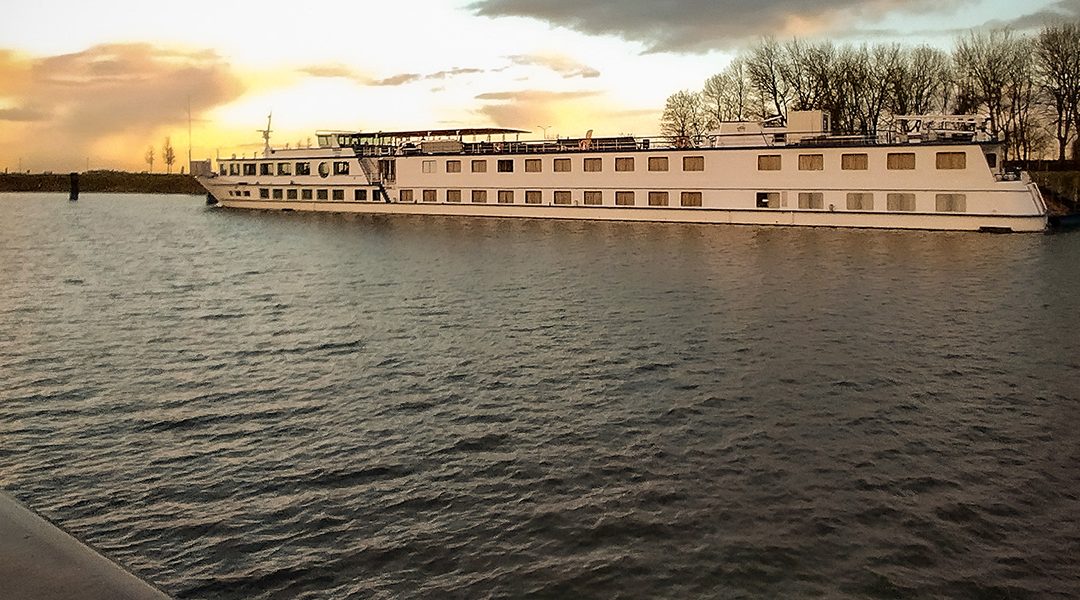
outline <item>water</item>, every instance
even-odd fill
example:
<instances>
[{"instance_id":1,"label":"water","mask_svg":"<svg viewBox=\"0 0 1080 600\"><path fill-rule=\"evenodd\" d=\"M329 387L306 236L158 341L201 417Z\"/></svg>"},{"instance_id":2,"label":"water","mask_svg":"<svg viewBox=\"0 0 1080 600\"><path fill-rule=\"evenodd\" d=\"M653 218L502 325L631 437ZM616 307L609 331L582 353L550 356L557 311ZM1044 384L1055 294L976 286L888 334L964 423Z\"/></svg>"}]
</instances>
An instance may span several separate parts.
<instances>
[{"instance_id":1,"label":"water","mask_svg":"<svg viewBox=\"0 0 1080 600\"><path fill-rule=\"evenodd\" d=\"M178 598L1047 598L1080 597L1080 234L1007 235L278 214L207 209L198 197L86 195L76 204L59 195L0 195L0 486Z\"/></svg>"}]
</instances>

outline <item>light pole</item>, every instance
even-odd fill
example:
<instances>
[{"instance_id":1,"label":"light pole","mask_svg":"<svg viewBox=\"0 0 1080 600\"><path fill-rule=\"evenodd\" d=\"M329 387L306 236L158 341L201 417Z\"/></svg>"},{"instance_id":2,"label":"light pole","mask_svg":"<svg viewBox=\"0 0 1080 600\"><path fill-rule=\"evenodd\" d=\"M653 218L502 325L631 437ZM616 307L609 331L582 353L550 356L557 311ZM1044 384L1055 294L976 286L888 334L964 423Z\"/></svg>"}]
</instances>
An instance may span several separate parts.
<instances>
[{"instance_id":1,"label":"light pole","mask_svg":"<svg viewBox=\"0 0 1080 600\"><path fill-rule=\"evenodd\" d=\"M551 125L537 125L537 127L542 129L543 130L544 140L547 140L548 138L547 130L553 126Z\"/></svg>"}]
</instances>

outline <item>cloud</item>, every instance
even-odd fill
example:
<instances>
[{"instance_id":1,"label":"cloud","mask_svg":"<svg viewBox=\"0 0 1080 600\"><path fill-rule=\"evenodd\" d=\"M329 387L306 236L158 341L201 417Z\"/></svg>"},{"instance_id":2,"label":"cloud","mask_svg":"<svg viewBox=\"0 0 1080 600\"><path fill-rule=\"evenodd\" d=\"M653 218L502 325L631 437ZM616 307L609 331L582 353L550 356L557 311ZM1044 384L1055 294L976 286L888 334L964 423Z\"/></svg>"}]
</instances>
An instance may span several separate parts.
<instances>
[{"instance_id":1,"label":"cloud","mask_svg":"<svg viewBox=\"0 0 1080 600\"><path fill-rule=\"evenodd\" d=\"M1020 31L1041 29L1045 25L1056 22L1080 19L1080 0L1059 0L1054 3L1035 12L1024 15L1010 21L1002 21L996 20L986 23L985 27L997 27L1006 26Z\"/></svg>"},{"instance_id":2,"label":"cloud","mask_svg":"<svg viewBox=\"0 0 1080 600\"><path fill-rule=\"evenodd\" d=\"M515 65L522 66L537 66L549 69L566 78L580 77L585 78L595 78L601 76L599 71L566 56L546 55L514 55L507 58Z\"/></svg>"},{"instance_id":3,"label":"cloud","mask_svg":"<svg viewBox=\"0 0 1080 600\"><path fill-rule=\"evenodd\" d=\"M41 121L48 117L47 113L32 108L20 107L0 109L0 121L26 122Z\"/></svg>"},{"instance_id":4,"label":"cloud","mask_svg":"<svg viewBox=\"0 0 1080 600\"><path fill-rule=\"evenodd\" d=\"M451 69L436 72L428 74L410 73L404 73L395 75L382 79L370 82L371 85L378 86L396 86L405 85L421 81L446 80L454 77L487 72L483 69L475 68L462 68L456 67Z\"/></svg>"},{"instance_id":5,"label":"cloud","mask_svg":"<svg viewBox=\"0 0 1080 600\"><path fill-rule=\"evenodd\" d=\"M601 92L593 91L573 91L557 92L542 90L525 90L519 91L487 92L474 97L483 102L483 106L476 111L489 119L495 126L528 129L535 123L557 123L568 107L576 102L598 96Z\"/></svg>"},{"instance_id":6,"label":"cloud","mask_svg":"<svg viewBox=\"0 0 1080 600\"><path fill-rule=\"evenodd\" d=\"M697 52L734 47L764 35L784 36L821 34L850 28L854 22L877 20L891 12L918 14L950 11L973 0L803 0L797 3L786 0L760 0L752 2L740 0L595 0L588 2L577 0L477 0L469 5L474 14L490 17L519 17L530 18L589 34L610 35L642 43L648 51Z\"/></svg>"},{"instance_id":7,"label":"cloud","mask_svg":"<svg viewBox=\"0 0 1080 600\"><path fill-rule=\"evenodd\" d=\"M384 79L373 81L370 85L379 86L399 86L415 82L420 80L424 77L416 73L405 73L392 76Z\"/></svg>"},{"instance_id":8,"label":"cloud","mask_svg":"<svg viewBox=\"0 0 1080 600\"><path fill-rule=\"evenodd\" d=\"M300 72L311 76L323 78L333 78L364 79L354 72L351 68L341 65L332 64L334 65L312 65L299 69Z\"/></svg>"}]
</instances>

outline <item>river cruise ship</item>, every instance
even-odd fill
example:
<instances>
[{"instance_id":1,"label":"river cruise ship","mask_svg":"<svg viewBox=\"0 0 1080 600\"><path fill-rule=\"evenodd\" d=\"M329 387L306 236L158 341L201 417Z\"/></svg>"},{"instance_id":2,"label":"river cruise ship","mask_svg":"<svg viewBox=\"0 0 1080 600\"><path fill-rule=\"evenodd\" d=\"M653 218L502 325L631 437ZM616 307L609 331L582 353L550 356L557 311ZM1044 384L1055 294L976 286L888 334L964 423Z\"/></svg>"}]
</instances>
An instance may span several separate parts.
<instances>
[{"instance_id":1,"label":"river cruise ship","mask_svg":"<svg viewBox=\"0 0 1080 600\"><path fill-rule=\"evenodd\" d=\"M500 128L445 129L383 132L317 132L317 147L271 148L269 125L263 133L267 144L260 156L218 159L217 169L198 178L208 192L208 201L225 207L272 210L738 224L1012 232L1043 231L1047 225L1046 206L1036 185L1023 173L1003 170L1001 146L976 132L974 117L897 117L901 131L872 138L831 135L828 115L818 111L792 112L782 127L758 122L725 123L709 134L693 138L592 137L532 140L521 138L528 131Z\"/></svg>"}]
</instances>

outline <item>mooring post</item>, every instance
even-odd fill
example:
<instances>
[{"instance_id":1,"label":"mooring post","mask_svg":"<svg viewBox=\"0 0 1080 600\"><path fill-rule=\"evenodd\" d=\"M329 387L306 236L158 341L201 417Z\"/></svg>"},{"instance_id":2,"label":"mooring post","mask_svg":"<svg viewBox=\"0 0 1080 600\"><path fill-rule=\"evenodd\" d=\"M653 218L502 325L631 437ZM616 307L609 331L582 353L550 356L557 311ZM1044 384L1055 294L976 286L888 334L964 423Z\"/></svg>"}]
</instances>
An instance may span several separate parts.
<instances>
[{"instance_id":1,"label":"mooring post","mask_svg":"<svg viewBox=\"0 0 1080 600\"><path fill-rule=\"evenodd\" d=\"M70 172L70 190L69 201L77 201L79 196L79 173L75 172Z\"/></svg>"}]
</instances>

